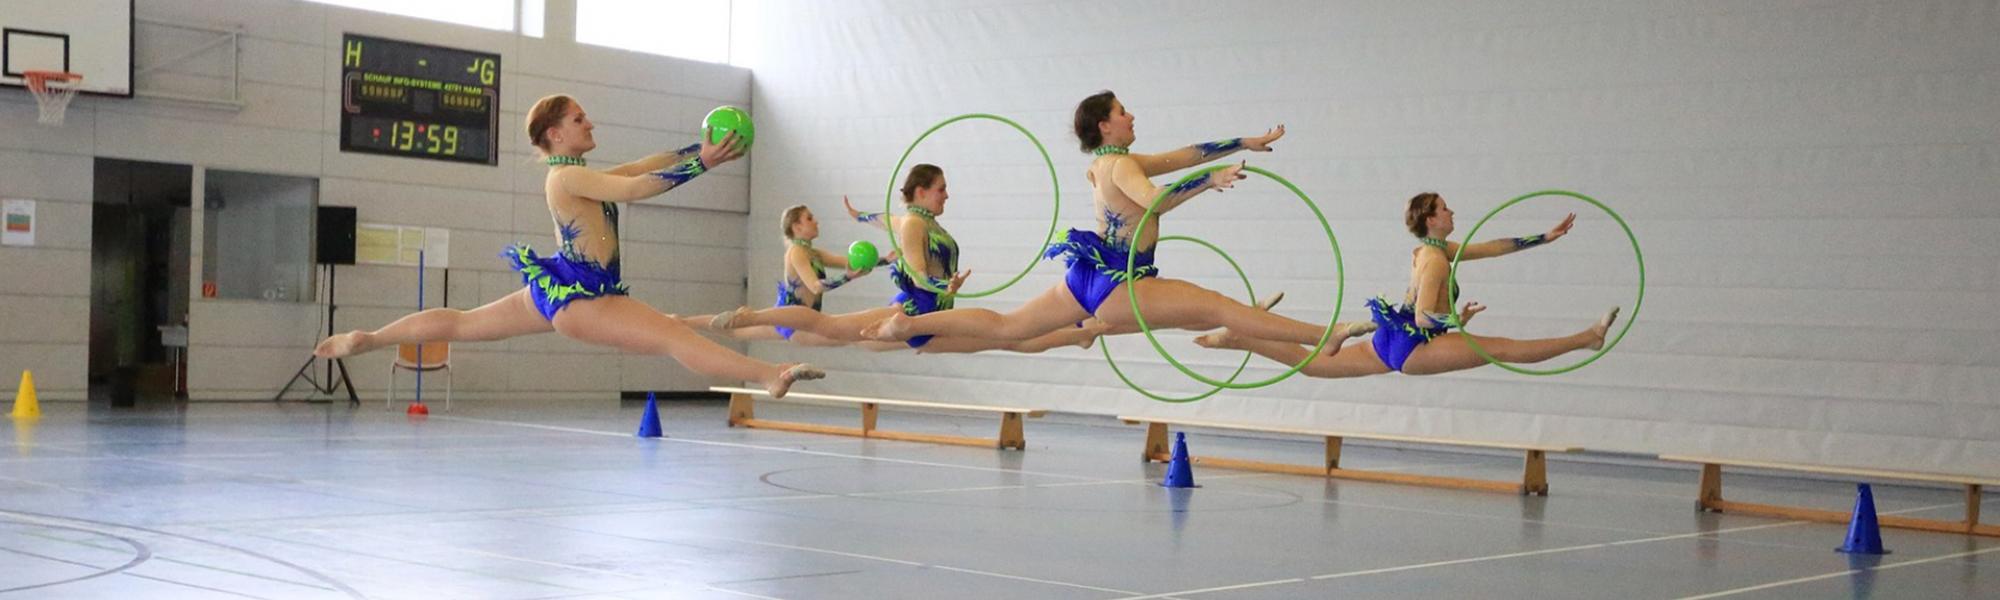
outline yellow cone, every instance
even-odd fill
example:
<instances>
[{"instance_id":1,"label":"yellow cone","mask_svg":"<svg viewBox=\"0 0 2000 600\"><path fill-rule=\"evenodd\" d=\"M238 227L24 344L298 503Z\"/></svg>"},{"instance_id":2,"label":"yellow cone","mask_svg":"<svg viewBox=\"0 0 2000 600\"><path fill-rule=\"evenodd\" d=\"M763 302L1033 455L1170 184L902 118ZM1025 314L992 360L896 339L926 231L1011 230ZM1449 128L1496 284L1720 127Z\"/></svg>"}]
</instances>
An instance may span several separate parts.
<instances>
[{"instance_id":1,"label":"yellow cone","mask_svg":"<svg viewBox=\"0 0 2000 600\"><path fill-rule=\"evenodd\" d=\"M24 370L11 415L12 418L20 419L27 418L37 418L41 416L38 400L34 387L32 371Z\"/></svg>"}]
</instances>

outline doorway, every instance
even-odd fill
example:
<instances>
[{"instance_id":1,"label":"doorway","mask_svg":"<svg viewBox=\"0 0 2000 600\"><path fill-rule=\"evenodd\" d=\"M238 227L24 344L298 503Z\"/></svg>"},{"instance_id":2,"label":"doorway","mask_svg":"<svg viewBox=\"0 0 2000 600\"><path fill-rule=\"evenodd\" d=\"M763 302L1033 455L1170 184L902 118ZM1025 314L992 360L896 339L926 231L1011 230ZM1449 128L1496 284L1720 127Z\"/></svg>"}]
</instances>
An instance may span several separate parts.
<instances>
[{"instance_id":1,"label":"doorway","mask_svg":"<svg viewBox=\"0 0 2000 600\"><path fill-rule=\"evenodd\" d=\"M184 361L168 348L169 341L185 346L189 291L188 284L193 171L191 166L100 158L95 160L92 220L91 299L88 380L90 400L121 407L133 406L138 399L183 397Z\"/></svg>"}]
</instances>

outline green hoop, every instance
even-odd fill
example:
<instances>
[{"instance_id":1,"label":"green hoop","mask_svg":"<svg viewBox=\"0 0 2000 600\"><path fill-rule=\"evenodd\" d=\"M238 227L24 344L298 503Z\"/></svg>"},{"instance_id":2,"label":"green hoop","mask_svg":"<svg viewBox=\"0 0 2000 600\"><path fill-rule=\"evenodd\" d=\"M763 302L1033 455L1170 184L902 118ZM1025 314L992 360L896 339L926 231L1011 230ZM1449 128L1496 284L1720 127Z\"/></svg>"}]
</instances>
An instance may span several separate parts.
<instances>
[{"instance_id":1,"label":"green hoop","mask_svg":"<svg viewBox=\"0 0 2000 600\"><path fill-rule=\"evenodd\" d=\"M1131 388L1146 396L1159 401L1171 403L1183 403L1197 401L1215 394L1226 388L1218 385L1206 392L1186 397L1170 397L1156 394L1143 388L1123 373L1110 354L1108 342L1100 340L1100 347L1107 362L1118 378L1125 382ZM1188 241L1207 247L1222 257L1237 273L1244 284L1251 304L1257 301L1255 292L1250 280L1237 262L1220 248L1204 240L1186 236L1168 236L1159 238L1159 242L1172 241ZM1243 359L1237 368L1227 381L1232 383L1246 369L1252 353L1246 351Z\"/></svg>"},{"instance_id":2,"label":"green hoop","mask_svg":"<svg viewBox=\"0 0 2000 600\"><path fill-rule=\"evenodd\" d=\"M1044 160L1050 176L1054 200L1049 229L1042 244L1036 250L1026 268L1004 283L991 289L975 292L958 291L955 296L961 298L978 298L998 293L1022 279L1042 260L1041 248L1045 248L1054 237L1060 214L1060 185L1053 162L1045 148L1033 134L1014 121L997 115L982 113L969 113L950 118L931 127L910 144L899 160L892 172L885 198L885 214L893 214L894 201L897 190L897 181L908 158L921 143L935 132L950 124L966 119L984 119L997 121L1010 126L1026 136L1034 145ZM923 277L909 277L917 287L936 293L945 293L943 289L934 287ZM892 220L886 228L892 249L900 249ZM908 274L910 268L905 258L899 255L898 267Z\"/></svg>"},{"instance_id":3,"label":"green hoop","mask_svg":"<svg viewBox=\"0 0 2000 600\"><path fill-rule=\"evenodd\" d=\"M1635 235L1621 216L1604 204L1583 194L1562 190L1543 190L1520 196L1500 205L1475 224L1466 234L1452 260L1449 282L1455 288L1457 284L1456 278L1463 253L1473 236L1492 218L1504 209L1527 199L1544 196L1565 196L1581 200L1596 206L1610 216L1624 231L1630 241L1637 260L1639 277L1638 295L1622 329L1597 352L1579 363L1558 369L1538 370L1521 367L1499 360L1478 344L1473 335L1461 329L1468 344L1475 352L1489 363L1517 373L1542 376L1561 374L1576 370L1597 360L1610 351L1625 335L1635 322L1643 302L1645 286L1645 269L1643 255ZM1455 298L1450 308L1454 320L1460 320Z\"/></svg>"},{"instance_id":4,"label":"green hoop","mask_svg":"<svg viewBox=\"0 0 2000 600\"><path fill-rule=\"evenodd\" d=\"M1317 357L1331 338L1344 297L1344 269L1338 242L1322 212L1310 198L1289 181L1275 174L1257 167L1245 166L1242 171L1258 174L1278 182L1291 191L1308 206L1319 221L1329 240L1338 274L1337 279L1336 303L1322 336L1307 357L1284 372L1267 380L1247 383L1214 380L1193 371L1171 356L1160 344L1141 313L1136 293L1127 293L1134 317L1142 332L1153 347L1166 361L1188 376L1205 384L1231 389L1250 389L1268 386L1283 380L1295 374ZM1140 239L1157 206L1170 191L1197 178L1230 166L1225 164L1206 168L1190 173L1171 186L1163 188L1150 204L1136 226L1131 239ZM1130 251L1125 272L1126 281L1133 281L1138 252Z\"/></svg>"}]
</instances>

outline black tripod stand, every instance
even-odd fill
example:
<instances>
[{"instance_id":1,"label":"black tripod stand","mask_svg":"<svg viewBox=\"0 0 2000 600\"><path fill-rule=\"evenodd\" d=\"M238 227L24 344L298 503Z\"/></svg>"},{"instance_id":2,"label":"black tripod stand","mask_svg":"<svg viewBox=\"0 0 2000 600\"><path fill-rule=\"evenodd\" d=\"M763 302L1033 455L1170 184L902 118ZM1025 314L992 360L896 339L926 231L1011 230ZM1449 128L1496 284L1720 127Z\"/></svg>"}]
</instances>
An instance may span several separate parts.
<instances>
[{"instance_id":1,"label":"black tripod stand","mask_svg":"<svg viewBox=\"0 0 2000 600\"><path fill-rule=\"evenodd\" d=\"M327 359L324 386L315 380L310 372L316 361L321 360L316 356L309 356L296 373L272 399L273 402L281 401L284 395L300 380L306 381L317 394L330 395L344 386L351 406L359 406L359 400L342 358ZM328 288L324 299L325 312L326 334L329 338L334 332L335 294L335 264L323 263ZM339 374L339 380L333 378L337 366ZM332 400L308 400L312 402L329 402Z\"/></svg>"}]
</instances>

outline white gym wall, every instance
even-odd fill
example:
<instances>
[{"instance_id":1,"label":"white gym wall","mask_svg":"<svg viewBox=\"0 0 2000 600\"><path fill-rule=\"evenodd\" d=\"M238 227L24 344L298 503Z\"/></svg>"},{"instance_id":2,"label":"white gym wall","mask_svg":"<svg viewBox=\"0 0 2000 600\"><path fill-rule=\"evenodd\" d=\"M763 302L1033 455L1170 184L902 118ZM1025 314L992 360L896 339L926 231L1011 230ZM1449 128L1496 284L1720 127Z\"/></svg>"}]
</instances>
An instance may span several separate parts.
<instances>
[{"instance_id":1,"label":"white gym wall","mask_svg":"<svg viewBox=\"0 0 2000 600\"><path fill-rule=\"evenodd\" d=\"M138 64L142 69L202 41L192 33L146 25L146 18L220 26L242 25L243 108L240 112L145 99L79 97L60 128L37 125L35 102L22 90L0 88L0 197L37 199L37 246L0 248L0 360L9 399L22 369L33 369L42 399L82 399L88 346L93 156L194 165L199 168L320 178L320 204L356 207L361 222L448 228L451 241L450 305L469 309L521 288L520 280L497 255L504 245L519 241L550 252L556 239L541 190L544 167L532 159L522 126L524 111L542 95L565 92L579 96L597 125L595 163L613 163L693 142L702 115L718 104L748 105L748 70L292 0L139 0ZM338 104L340 35L345 31L503 54L500 156L497 167L338 152ZM637 298L675 311L715 310L741 303L749 161L713 173L663 199L629 206L623 215L625 274ZM550 335L455 348L456 392L460 398L610 399L620 390L700 388L712 382L662 358L625 356ZM266 399L294 373L319 337L319 307L310 302L276 302L195 298L191 306L190 391L195 399ZM415 268L357 264L339 267L337 329L374 328L412 311L418 277ZM153 85L190 95L228 80L212 54L138 79L141 92ZM387 380L388 351L347 361L362 397L379 400ZM444 296L441 272L434 268L425 279L432 307ZM425 381L442 392L442 377Z\"/></svg>"},{"instance_id":2,"label":"white gym wall","mask_svg":"<svg viewBox=\"0 0 2000 600\"><path fill-rule=\"evenodd\" d=\"M1158 404L1126 389L1094 349L1041 355L915 356L753 344L765 359L813 359L835 372L820 390L1044 407L1091 413L1188 414L1218 419L1482 439L1559 442L1605 451L1694 453L1972 473L2000 471L2000 360L1992 353L2000 221L2000 5L1985 0L1716 2L1588 1L1499 2L1121 2L744 2L737 8L737 51L750 59L760 132L748 229L751 302L765 307L779 269L778 211L806 202L825 222L822 248L881 235L842 219L840 195L879 211L897 156L925 127L962 112L993 112L1019 119L1049 145L1062 180L1062 227L1091 227L1083 155L1067 131L1075 102L1100 89L1116 90L1138 117L1139 152L1290 126L1276 153L1237 155L1297 182L1331 216L1347 265L1343 319L1365 319L1364 298L1403 293L1413 241L1401 225L1402 202L1420 191L1440 191L1457 210L1461 235L1501 201L1539 188L1569 188L1602 198L1631 223L1645 250L1648 289L1637 327L1605 359L1568 375L1529 378L1490 367L1446 376L1290 381L1185 405ZM1489 305L1474 330L1524 336L1574 331L1637 291L1632 252L1614 223L1584 204L1551 202L1507 212L1479 234L1481 239L1543 232L1567 209L1580 212L1575 234L1555 245L1467 267L1464 298ZM1011 130L972 124L939 134L920 154L944 165L954 199L942 221L961 240L973 290L993 286L1017 272L1047 227L1048 185L1039 157ZM1211 239L1244 263L1261 291L1289 291L1283 314L1324 322L1335 278L1324 237L1298 202L1271 183L1252 178L1231 194L1204 196L1168 218L1165 231ZM1111 340L1128 373L1170 392L1200 391L1135 337ZM1164 247L1161 269L1240 297L1233 274L1199 248ZM1004 294L960 304L1007 309L1061 280L1060 264L1046 263ZM879 274L828 296L829 312L856 311L886 302L891 288ZM1167 346L1212 375L1228 373L1236 354L1199 351L1177 334ZM1259 358L1245 380L1279 372Z\"/></svg>"}]
</instances>

